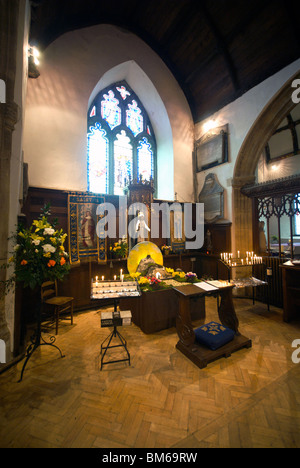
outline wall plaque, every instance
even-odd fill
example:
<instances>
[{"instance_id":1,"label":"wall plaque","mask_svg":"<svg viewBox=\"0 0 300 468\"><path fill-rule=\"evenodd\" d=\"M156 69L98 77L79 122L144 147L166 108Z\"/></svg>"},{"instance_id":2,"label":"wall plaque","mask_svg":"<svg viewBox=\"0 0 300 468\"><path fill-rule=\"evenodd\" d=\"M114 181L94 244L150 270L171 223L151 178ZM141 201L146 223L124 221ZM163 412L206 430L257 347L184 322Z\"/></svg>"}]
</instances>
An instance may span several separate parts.
<instances>
[{"instance_id":1,"label":"wall plaque","mask_svg":"<svg viewBox=\"0 0 300 468\"><path fill-rule=\"evenodd\" d=\"M198 140L195 142L196 171L199 172L203 171L215 166L228 162L228 123L226 125L212 129Z\"/></svg>"},{"instance_id":2,"label":"wall plaque","mask_svg":"<svg viewBox=\"0 0 300 468\"><path fill-rule=\"evenodd\" d=\"M224 189L219 183L215 175L211 173L206 176L203 188L199 195L198 203L204 203L204 217L205 223L213 223L220 219L224 219Z\"/></svg>"}]
</instances>

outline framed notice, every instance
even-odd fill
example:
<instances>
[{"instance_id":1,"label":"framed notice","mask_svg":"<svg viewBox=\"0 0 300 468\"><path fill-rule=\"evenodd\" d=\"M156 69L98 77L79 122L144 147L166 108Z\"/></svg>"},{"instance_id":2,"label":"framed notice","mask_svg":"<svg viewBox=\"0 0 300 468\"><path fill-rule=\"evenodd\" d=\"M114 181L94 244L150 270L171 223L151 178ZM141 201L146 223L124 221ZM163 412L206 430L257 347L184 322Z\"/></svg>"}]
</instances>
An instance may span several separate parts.
<instances>
[{"instance_id":1,"label":"framed notice","mask_svg":"<svg viewBox=\"0 0 300 468\"><path fill-rule=\"evenodd\" d=\"M215 166L228 162L228 126L227 124L223 126L213 129L198 140L196 141L195 146L196 171L199 172L203 171Z\"/></svg>"}]
</instances>

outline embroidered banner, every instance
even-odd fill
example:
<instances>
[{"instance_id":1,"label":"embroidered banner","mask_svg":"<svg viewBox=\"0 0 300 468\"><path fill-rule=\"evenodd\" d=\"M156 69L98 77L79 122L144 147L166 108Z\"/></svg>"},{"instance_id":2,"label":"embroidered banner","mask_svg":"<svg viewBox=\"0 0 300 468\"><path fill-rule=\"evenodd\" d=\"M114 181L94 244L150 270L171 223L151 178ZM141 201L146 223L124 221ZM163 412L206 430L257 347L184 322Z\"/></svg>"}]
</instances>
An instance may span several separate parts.
<instances>
[{"instance_id":1,"label":"embroidered banner","mask_svg":"<svg viewBox=\"0 0 300 468\"><path fill-rule=\"evenodd\" d=\"M68 195L68 217L70 264L81 263L79 261L93 259L98 261L98 263L106 263L107 259L106 250L106 239L101 239L97 236L96 229L97 224L100 218L96 213L97 206L100 204L105 202L105 198L103 196L94 194L79 192L70 192Z\"/></svg>"}]
</instances>

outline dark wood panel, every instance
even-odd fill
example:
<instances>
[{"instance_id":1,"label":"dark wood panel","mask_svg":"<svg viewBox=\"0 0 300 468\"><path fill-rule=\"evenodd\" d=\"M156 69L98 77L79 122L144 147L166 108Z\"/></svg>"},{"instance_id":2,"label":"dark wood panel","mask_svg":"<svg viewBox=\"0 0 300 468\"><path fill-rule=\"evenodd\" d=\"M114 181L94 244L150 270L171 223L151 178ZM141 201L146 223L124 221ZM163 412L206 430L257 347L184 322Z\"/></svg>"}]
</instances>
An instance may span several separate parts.
<instances>
[{"instance_id":1,"label":"dark wood panel","mask_svg":"<svg viewBox=\"0 0 300 468\"><path fill-rule=\"evenodd\" d=\"M112 259L109 250L110 242L114 242L118 239L111 239L108 243L107 264L99 264L93 261L83 261L78 265L72 265L69 275L63 281L58 284L60 294L75 297L74 306L75 310L80 310L96 306L95 301L90 300L90 287L92 278L104 276L107 279L113 279L114 275L119 276L121 268L123 273L127 273L127 261L120 259ZM28 226L40 215L42 207L47 203L51 203L51 209L52 217L57 218L59 225L64 231L68 233L68 196L67 192L57 190L34 187L30 187L23 211L26 216ZM194 252L174 255L164 256L164 266L175 269L179 268L186 272L193 270L199 276L202 270L199 263L199 253ZM118 228L118 197L114 196L106 196L106 201L112 203L116 207L117 221L117 230ZM157 245L161 246L168 243L168 239L161 237L152 241ZM28 307L26 299L22 308ZM195 261L191 261L192 257Z\"/></svg>"}]
</instances>

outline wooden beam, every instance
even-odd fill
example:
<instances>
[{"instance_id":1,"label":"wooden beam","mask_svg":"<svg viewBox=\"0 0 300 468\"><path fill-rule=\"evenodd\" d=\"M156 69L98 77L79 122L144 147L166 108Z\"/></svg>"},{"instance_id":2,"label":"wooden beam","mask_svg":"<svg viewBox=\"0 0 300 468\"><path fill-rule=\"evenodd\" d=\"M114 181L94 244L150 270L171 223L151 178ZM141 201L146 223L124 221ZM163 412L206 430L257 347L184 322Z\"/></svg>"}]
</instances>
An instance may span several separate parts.
<instances>
[{"instance_id":1,"label":"wooden beam","mask_svg":"<svg viewBox=\"0 0 300 468\"><path fill-rule=\"evenodd\" d=\"M219 52L223 55L233 86L236 91L240 88L239 80L238 80L236 68L234 64L231 56L227 47L225 39L223 38L205 5L202 2L198 4L201 10L202 14L206 21L208 26L212 32L215 38L216 42L216 47Z\"/></svg>"}]
</instances>

